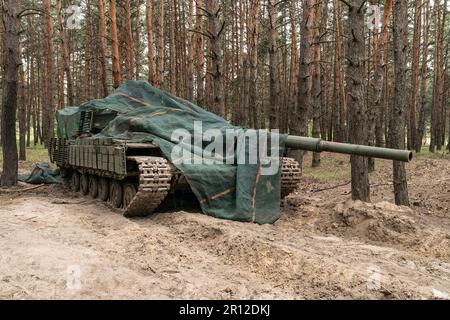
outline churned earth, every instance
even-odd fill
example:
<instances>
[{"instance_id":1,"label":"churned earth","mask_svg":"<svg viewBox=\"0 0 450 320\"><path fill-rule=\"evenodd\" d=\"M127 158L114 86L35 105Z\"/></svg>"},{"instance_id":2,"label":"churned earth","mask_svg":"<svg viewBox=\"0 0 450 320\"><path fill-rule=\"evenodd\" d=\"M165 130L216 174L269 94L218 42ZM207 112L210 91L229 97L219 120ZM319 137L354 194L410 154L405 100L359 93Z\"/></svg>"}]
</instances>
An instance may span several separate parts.
<instances>
[{"instance_id":1,"label":"churned earth","mask_svg":"<svg viewBox=\"0 0 450 320\"><path fill-rule=\"evenodd\" d=\"M158 213L146 218L128 220L100 201L81 197L58 186L48 186L30 190L28 185L13 191L0 190L0 299L176 299L449 299L450 289L450 161L448 156L422 156L407 165L411 208L393 206L391 161L377 161L376 170L371 176L372 204L350 201L349 165L347 156L323 154L321 169L305 169L305 177L297 192L286 198L280 220L273 225L257 225L215 219L196 212L178 212ZM309 155L304 163L311 162Z\"/></svg>"}]
</instances>

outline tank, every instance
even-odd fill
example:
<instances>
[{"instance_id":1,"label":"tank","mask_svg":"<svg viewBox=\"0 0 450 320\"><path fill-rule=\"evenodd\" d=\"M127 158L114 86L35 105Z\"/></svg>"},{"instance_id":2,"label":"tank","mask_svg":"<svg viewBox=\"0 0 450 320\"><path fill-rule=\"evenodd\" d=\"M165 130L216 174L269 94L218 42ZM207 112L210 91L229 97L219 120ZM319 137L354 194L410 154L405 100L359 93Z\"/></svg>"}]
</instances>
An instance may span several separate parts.
<instances>
[{"instance_id":1,"label":"tank","mask_svg":"<svg viewBox=\"0 0 450 320\"><path fill-rule=\"evenodd\" d=\"M83 195L109 202L112 206L121 210L126 217L147 216L159 208L169 205L183 207L183 199L195 199L187 181L181 172L166 158L158 147L151 143L130 143L124 140L109 138L95 138L95 134L101 132L118 114L104 110L100 112L81 112L75 134L69 139L63 138L61 132L57 138L52 139L49 149L50 160L59 167L63 178L74 192L79 192ZM288 136L286 142L286 148L320 152L325 151L408 162L412 160L412 153L408 151L329 142L314 138L294 136ZM281 173L280 194L282 198L286 196L296 189L301 181L301 169L299 163L292 158L284 157L281 161Z\"/></svg>"}]
</instances>

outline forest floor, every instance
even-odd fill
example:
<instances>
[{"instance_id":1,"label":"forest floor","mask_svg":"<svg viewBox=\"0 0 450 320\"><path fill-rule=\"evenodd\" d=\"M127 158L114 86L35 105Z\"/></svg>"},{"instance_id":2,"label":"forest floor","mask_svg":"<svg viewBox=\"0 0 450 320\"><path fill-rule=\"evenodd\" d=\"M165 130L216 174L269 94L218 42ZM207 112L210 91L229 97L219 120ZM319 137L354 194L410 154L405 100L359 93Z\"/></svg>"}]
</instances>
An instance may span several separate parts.
<instances>
[{"instance_id":1,"label":"forest floor","mask_svg":"<svg viewBox=\"0 0 450 320\"><path fill-rule=\"evenodd\" d=\"M128 298L145 299L173 298L208 299L449 299L450 291L450 157L441 155L421 155L407 166L412 209L393 205L391 161L377 161L376 173L371 174L372 204L350 201L349 165L347 156L323 154L321 169L305 169L303 182L297 192L286 199L281 217L274 225L256 225L215 219L196 212L181 212L159 213L146 218L129 220L99 201L86 199L57 186L47 186L29 191L8 193L0 189L0 299L124 299ZM21 170L30 169L24 162Z\"/></svg>"}]
</instances>

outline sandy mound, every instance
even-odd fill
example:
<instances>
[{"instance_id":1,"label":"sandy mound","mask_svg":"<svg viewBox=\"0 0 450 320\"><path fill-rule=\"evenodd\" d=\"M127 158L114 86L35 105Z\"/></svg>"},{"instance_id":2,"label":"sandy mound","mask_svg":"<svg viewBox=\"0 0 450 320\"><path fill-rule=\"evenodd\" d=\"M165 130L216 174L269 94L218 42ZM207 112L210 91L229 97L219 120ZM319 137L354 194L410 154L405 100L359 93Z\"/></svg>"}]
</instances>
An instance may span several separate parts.
<instances>
[{"instance_id":1,"label":"sandy mound","mask_svg":"<svg viewBox=\"0 0 450 320\"><path fill-rule=\"evenodd\" d=\"M360 238L365 238L374 241L380 241L394 243L409 243L414 240L418 231L415 220L412 217L412 210L407 207L396 206L387 202L382 202L374 204L357 201L347 201L347 202L336 205L334 211L337 229L342 229L345 236L356 236Z\"/></svg>"}]
</instances>

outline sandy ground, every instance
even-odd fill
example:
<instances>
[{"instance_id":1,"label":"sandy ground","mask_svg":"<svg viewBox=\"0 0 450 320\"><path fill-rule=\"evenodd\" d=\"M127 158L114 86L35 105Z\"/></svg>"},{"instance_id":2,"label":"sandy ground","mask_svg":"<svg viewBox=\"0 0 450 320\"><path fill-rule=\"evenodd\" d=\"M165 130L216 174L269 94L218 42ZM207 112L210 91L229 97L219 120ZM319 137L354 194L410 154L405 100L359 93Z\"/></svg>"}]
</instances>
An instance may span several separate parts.
<instances>
[{"instance_id":1,"label":"sandy ground","mask_svg":"<svg viewBox=\"0 0 450 320\"><path fill-rule=\"evenodd\" d=\"M376 172L371 176L373 204L348 201L350 187L345 179L324 183L317 179L305 178L297 193L286 198L281 219L273 225L262 226L216 219L197 213L179 212L159 213L147 218L129 220L99 201L87 199L53 186L20 193L0 193L0 299L128 299L158 299L162 298L217 299L448 299L450 292L450 161L443 159L420 159L408 165L412 209L392 205L393 198L389 162L380 162ZM343 170L349 165L346 157L323 155L324 170Z\"/></svg>"}]
</instances>

